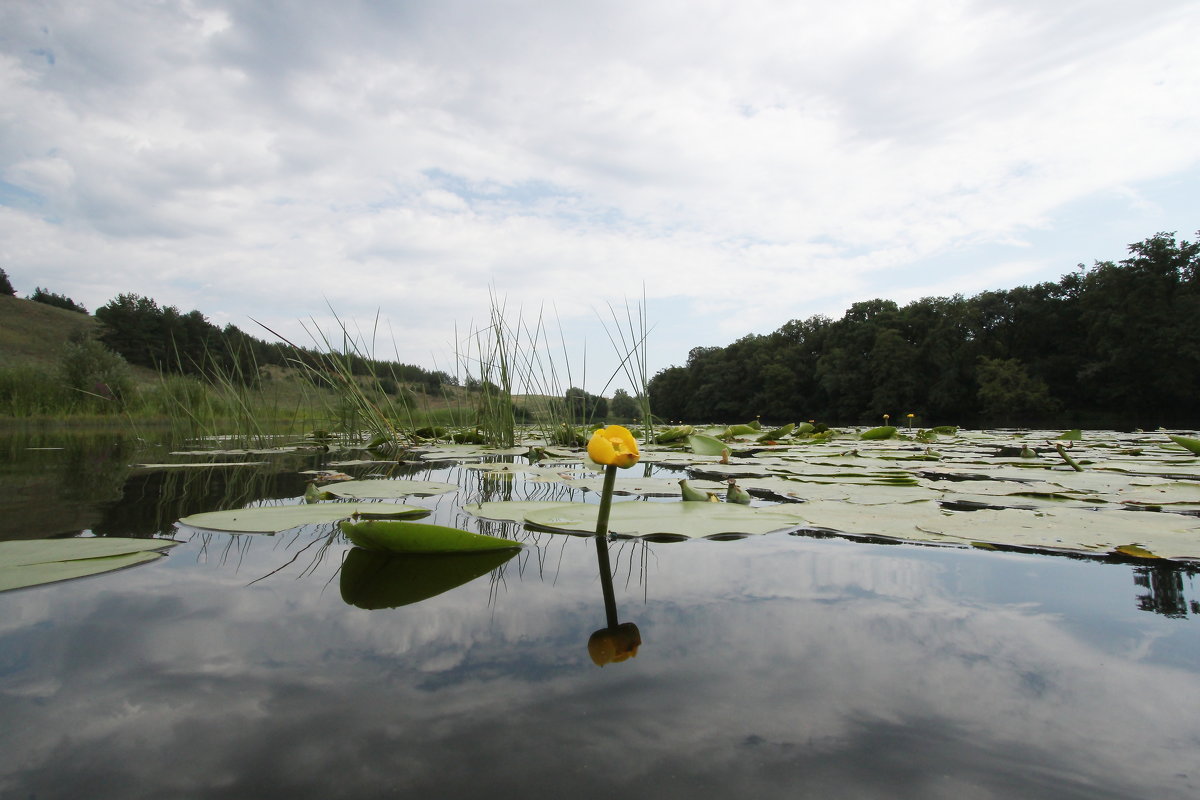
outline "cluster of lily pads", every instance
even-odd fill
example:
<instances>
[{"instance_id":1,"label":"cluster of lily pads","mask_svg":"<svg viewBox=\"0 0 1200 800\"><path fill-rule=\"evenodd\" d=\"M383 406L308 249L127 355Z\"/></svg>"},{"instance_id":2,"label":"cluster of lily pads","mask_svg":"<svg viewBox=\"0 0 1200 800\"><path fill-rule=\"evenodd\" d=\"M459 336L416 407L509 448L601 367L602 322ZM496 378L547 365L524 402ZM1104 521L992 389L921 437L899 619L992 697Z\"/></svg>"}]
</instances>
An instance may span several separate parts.
<instances>
[{"instance_id":1,"label":"cluster of lily pads","mask_svg":"<svg viewBox=\"0 0 1200 800\"><path fill-rule=\"evenodd\" d=\"M909 432L890 427L853 431L818 430L809 423L765 430L749 425L706 428L683 426L659 431L655 442L641 444L639 475L614 479L613 492L627 502L614 502L606 527L609 535L664 540L699 538L724 539L784 530L915 542L1200 560L1200 441L1175 432L969 431L946 428ZM494 477L502 475L527 488L553 483L599 496L604 478L581 450L530 436L518 447L499 450L470 445L433 444L408 451L407 458L433 464L452 462ZM328 484L320 490L340 502L223 512L183 519L182 524L226 530L247 516L260 517L275 530L310 513L321 515L418 515L423 509L368 501L459 490L458 485L400 479L376 479ZM515 522L536 530L582 535L596 533L598 505L545 499L462 503L464 512L487 519Z\"/></svg>"},{"instance_id":2,"label":"cluster of lily pads","mask_svg":"<svg viewBox=\"0 0 1200 800\"><path fill-rule=\"evenodd\" d=\"M781 531L894 541L1200 561L1200 440L1188 432L898 430L891 427L839 432L804 423L763 431L754 423L739 426L659 428L654 441L641 443L637 459L618 455L641 475L609 476L579 445L565 446L529 433L517 448L497 449L470 444L428 443L406 451L404 458L433 468L452 463L486 478L512 481L514 496L537 497L549 485L599 499L607 487L617 498L604 521L599 518L601 503L527 499L459 503L465 513L553 533L647 538L652 540L723 539ZM356 480L332 471L298 503L223 510L192 515L178 521L180 526L237 533L274 533L314 524L340 522L340 531L361 549L426 553L518 548L516 540L413 522L431 512L403 499L463 492L463 486L447 482L387 477ZM166 539L79 538L0 543L0 591L95 574L153 561L176 542ZM381 464L367 457L341 465Z\"/></svg>"}]
</instances>

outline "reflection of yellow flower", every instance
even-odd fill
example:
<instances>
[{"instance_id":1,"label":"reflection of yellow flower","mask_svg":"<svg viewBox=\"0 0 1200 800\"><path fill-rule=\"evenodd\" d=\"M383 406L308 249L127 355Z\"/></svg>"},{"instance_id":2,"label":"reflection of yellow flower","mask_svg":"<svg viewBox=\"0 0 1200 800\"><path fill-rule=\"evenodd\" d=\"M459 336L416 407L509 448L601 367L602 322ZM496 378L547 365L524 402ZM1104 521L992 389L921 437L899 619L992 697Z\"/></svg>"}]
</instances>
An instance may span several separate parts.
<instances>
[{"instance_id":1,"label":"reflection of yellow flower","mask_svg":"<svg viewBox=\"0 0 1200 800\"><path fill-rule=\"evenodd\" d=\"M608 663L618 663L636 656L641 643L640 632L634 623L626 622L612 628L602 629L593 633L588 642L588 649L590 657L597 666L603 666Z\"/></svg>"},{"instance_id":2,"label":"reflection of yellow flower","mask_svg":"<svg viewBox=\"0 0 1200 800\"><path fill-rule=\"evenodd\" d=\"M598 464L607 466L612 465L626 469L636 464L640 457L636 441L629 430L619 425L611 425L595 431L588 444L587 451L590 458Z\"/></svg>"}]
</instances>

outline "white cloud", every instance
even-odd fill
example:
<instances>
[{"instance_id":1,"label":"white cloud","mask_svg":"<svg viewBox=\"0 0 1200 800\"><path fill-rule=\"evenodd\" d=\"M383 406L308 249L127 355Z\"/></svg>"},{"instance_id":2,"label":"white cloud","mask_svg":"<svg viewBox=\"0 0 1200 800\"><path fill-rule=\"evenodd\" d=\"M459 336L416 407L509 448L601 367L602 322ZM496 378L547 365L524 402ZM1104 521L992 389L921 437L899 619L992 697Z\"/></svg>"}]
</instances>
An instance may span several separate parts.
<instances>
[{"instance_id":1,"label":"white cloud","mask_svg":"<svg viewBox=\"0 0 1200 800\"><path fill-rule=\"evenodd\" d=\"M341 315L360 318L381 310L416 342L402 357L424 362L433 332L486 315L489 284L525 309L552 303L567 320L589 320L595 305L642 292L662 306L663 338L683 342L695 311L719 317L718 331L730 337L851 303L880 283L880 271L915 274L920 263L1053 231L1061 208L1090 197L1154 205L1161 197L1133 199L1150 182L1200 164L1200 112L1185 99L1200 94L1200 62L1190 37L1200 11L1186 2L1137 7L1090 1L1056 5L1009 2L791 4L756 3L484 7L453 3L419 6L169 3L148 10L114 4L7 6L0 14L0 98L4 99L0 176L22 200L4 209L1 257L18 286L37 281L94 307L127 290L244 325L250 312L281 324L324 312L326 298ZM979 281L961 274L890 288L898 299L933 286L968 293ZM1076 231L1077 261L1122 256L1089 248L1093 238ZM995 251L993 262L969 267L983 272L1038 254Z\"/></svg>"}]
</instances>

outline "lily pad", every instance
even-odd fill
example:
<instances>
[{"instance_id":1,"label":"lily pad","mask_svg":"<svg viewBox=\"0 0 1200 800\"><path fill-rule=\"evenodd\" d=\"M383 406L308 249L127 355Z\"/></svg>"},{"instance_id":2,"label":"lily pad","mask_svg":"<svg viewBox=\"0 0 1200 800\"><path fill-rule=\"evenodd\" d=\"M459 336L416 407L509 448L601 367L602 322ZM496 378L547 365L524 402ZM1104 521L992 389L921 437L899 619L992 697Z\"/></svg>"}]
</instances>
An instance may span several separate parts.
<instances>
[{"instance_id":1,"label":"lily pad","mask_svg":"<svg viewBox=\"0 0 1200 800\"><path fill-rule=\"evenodd\" d=\"M492 501L480 503L474 503L463 506L465 512L474 516L494 520L524 523L526 514L570 504L559 501Z\"/></svg>"},{"instance_id":2,"label":"lily pad","mask_svg":"<svg viewBox=\"0 0 1200 800\"><path fill-rule=\"evenodd\" d=\"M358 546L371 551L395 553L447 553L520 548L520 543L511 540L470 532L444 526L400 521L369 520L361 522L351 522L343 521L340 525L342 531L351 542Z\"/></svg>"},{"instance_id":3,"label":"lily pad","mask_svg":"<svg viewBox=\"0 0 1200 800\"><path fill-rule=\"evenodd\" d=\"M0 542L0 591L5 591L73 579L107 572L156 560L163 555L162 551L179 543L172 540L104 537L10 541Z\"/></svg>"},{"instance_id":4,"label":"lily pad","mask_svg":"<svg viewBox=\"0 0 1200 800\"><path fill-rule=\"evenodd\" d=\"M178 463L138 464L132 466L136 469L148 469L152 470L169 469L204 469L222 467L234 467L261 466L269 463L264 461L238 461L236 462L182 462Z\"/></svg>"},{"instance_id":5,"label":"lily pad","mask_svg":"<svg viewBox=\"0 0 1200 800\"><path fill-rule=\"evenodd\" d=\"M317 503L313 504L278 506L265 506L201 513L181 518L178 523L197 528L220 531L244 533L277 533L304 525L326 523L357 516L421 518L431 513L427 509L395 503Z\"/></svg>"},{"instance_id":6,"label":"lily pad","mask_svg":"<svg viewBox=\"0 0 1200 800\"><path fill-rule=\"evenodd\" d=\"M460 586L490 572L516 555L517 549L493 550L447 554L406 555L375 552L356 547L349 552L341 567L340 590L342 598L347 604L370 610L399 607L422 601Z\"/></svg>"},{"instance_id":7,"label":"lily pad","mask_svg":"<svg viewBox=\"0 0 1200 800\"><path fill-rule=\"evenodd\" d=\"M626 478L618 477L614 484L614 494L629 495L676 497L680 495L679 479L657 478ZM563 481L573 488L600 493L603 487L604 477L599 476L587 478ZM726 484L713 481L692 481L691 485L698 490L715 491L726 489Z\"/></svg>"},{"instance_id":8,"label":"lily pad","mask_svg":"<svg viewBox=\"0 0 1200 800\"><path fill-rule=\"evenodd\" d=\"M795 527L804 521L788 506L755 507L725 503L673 503L622 502L612 504L608 529L613 535L629 537L647 537L663 540L679 540L693 538L723 538L765 533ZM598 505L577 503L528 512L524 518L529 524L552 531L576 534L593 534L596 530Z\"/></svg>"},{"instance_id":9,"label":"lily pad","mask_svg":"<svg viewBox=\"0 0 1200 800\"><path fill-rule=\"evenodd\" d=\"M457 491L458 485L441 482L401 479L370 479L366 480L349 481L326 487L329 492L339 497L358 499L385 499L409 496L428 496Z\"/></svg>"},{"instance_id":10,"label":"lily pad","mask_svg":"<svg viewBox=\"0 0 1200 800\"><path fill-rule=\"evenodd\" d=\"M728 444L715 437L703 434L695 434L687 437L688 445L694 453L700 455L719 456L729 448Z\"/></svg>"},{"instance_id":11,"label":"lily pad","mask_svg":"<svg viewBox=\"0 0 1200 800\"><path fill-rule=\"evenodd\" d=\"M425 461L448 460L462 460L501 456L512 456L525 455L528 451L528 447L517 447L500 449L481 447L477 445L443 445L434 450L430 450L421 453L420 458Z\"/></svg>"},{"instance_id":12,"label":"lily pad","mask_svg":"<svg viewBox=\"0 0 1200 800\"><path fill-rule=\"evenodd\" d=\"M1178 445L1197 455L1200 455L1200 439L1175 435L1168 435L1168 438Z\"/></svg>"}]
</instances>

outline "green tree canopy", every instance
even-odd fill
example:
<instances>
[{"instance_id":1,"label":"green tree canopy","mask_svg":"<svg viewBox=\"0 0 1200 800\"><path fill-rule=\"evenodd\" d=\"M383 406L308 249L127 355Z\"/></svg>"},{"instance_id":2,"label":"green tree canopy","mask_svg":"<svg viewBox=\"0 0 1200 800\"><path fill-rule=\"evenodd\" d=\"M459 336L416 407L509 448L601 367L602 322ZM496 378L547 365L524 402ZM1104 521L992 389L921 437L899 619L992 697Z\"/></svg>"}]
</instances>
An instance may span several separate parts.
<instances>
[{"instance_id":1,"label":"green tree canopy","mask_svg":"<svg viewBox=\"0 0 1200 800\"><path fill-rule=\"evenodd\" d=\"M663 418L733 423L760 415L778 423L816 418L836 424L872 424L887 412L894 418L912 412L930 423L975 424L1004 418L1011 424L1031 424L1039 420L1074 427L1195 427L1200 375L1200 244L1177 240L1174 233L1162 233L1129 246L1129 257L1119 262L1105 261L1064 274L1059 281L963 296L923 298L903 306L882 298L855 303L838 321L819 316L790 322L768 335L748 335L724 347L694 348L684 365L661 370L650 382L650 401Z\"/></svg>"}]
</instances>

